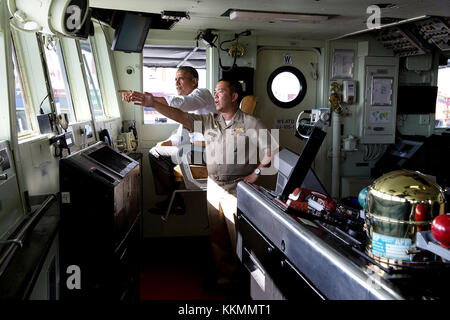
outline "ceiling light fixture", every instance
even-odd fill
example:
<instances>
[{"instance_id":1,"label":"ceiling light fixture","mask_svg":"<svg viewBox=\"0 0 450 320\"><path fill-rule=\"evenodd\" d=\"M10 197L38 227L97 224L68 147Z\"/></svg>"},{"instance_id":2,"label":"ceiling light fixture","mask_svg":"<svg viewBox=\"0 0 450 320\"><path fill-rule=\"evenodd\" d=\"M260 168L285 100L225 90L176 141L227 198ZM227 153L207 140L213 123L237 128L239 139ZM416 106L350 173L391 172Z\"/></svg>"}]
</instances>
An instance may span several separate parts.
<instances>
[{"instance_id":1,"label":"ceiling light fixture","mask_svg":"<svg viewBox=\"0 0 450 320\"><path fill-rule=\"evenodd\" d=\"M178 11L162 11L161 13L161 17L162 19L178 21L185 19L189 20L190 18L189 14L188 12Z\"/></svg>"},{"instance_id":2,"label":"ceiling light fixture","mask_svg":"<svg viewBox=\"0 0 450 320\"><path fill-rule=\"evenodd\" d=\"M314 24L321 23L329 19L330 15L309 14L303 13L291 13L279 12L257 11L253 11L233 9L229 11L229 16L230 20L241 21L273 22L284 22L305 23L309 23Z\"/></svg>"}]
</instances>

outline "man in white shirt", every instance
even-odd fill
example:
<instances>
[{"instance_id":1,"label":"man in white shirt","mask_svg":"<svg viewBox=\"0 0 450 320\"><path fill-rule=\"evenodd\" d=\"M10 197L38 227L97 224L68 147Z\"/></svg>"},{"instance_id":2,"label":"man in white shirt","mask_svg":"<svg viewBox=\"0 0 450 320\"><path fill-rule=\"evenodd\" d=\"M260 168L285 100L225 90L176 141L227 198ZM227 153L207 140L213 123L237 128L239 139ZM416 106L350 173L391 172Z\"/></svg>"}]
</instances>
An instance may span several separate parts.
<instances>
[{"instance_id":1,"label":"man in white shirt","mask_svg":"<svg viewBox=\"0 0 450 320\"><path fill-rule=\"evenodd\" d=\"M155 184L156 194L161 195L169 195L164 201L157 203L155 207L150 210L154 213L164 213L168 206L171 195L176 188L176 183L174 178L173 169L176 164L172 161L179 152L186 149L183 145L204 141L203 135L197 132L189 133L181 124L175 133L165 140L160 142L149 151L149 158ZM207 114L211 112L216 113L214 99L209 91L205 88L198 88L198 73L194 68L185 66L179 68L175 76L176 88L178 95L167 95L162 98L155 98L155 100L166 105L178 108L182 111L197 114ZM181 199L177 199L174 208L175 213L182 213L183 209ZM196 159L203 159L203 155L195 156L191 154L191 163Z\"/></svg>"}]
</instances>

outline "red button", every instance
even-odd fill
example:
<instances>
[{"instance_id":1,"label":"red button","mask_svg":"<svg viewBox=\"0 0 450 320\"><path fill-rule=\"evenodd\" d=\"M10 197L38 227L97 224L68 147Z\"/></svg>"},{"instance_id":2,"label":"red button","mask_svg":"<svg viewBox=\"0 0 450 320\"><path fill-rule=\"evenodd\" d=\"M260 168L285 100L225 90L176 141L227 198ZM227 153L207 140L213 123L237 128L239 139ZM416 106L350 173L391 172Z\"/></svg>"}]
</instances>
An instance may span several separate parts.
<instances>
[{"instance_id":1,"label":"red button","mask_svg":"<svg viewBox=\"0 0 450 320\"><path fill-rule=\"evenodd\" d=\"M438 216L433 220L431 227L431 232L433 236L436 240L440 242L443 247L450 248L450 215L446 214Z\"/></svg>"}]
</instances>

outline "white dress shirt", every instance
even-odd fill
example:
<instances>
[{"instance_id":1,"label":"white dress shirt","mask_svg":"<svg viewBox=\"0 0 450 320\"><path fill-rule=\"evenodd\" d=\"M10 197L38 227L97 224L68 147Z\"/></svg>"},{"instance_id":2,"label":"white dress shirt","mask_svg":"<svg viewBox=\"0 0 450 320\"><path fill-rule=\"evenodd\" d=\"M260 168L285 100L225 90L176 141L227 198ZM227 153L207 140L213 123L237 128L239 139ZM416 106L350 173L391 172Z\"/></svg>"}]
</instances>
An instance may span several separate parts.
<instances>
[{"instance_id":1,"label":"white dress shirt","mask_svg":"<svg viewBox=\"0 0 450 320\"><path fill-rule=\"evenodd\" d=\"M214 99L208 89L204 88L195 88L190 94L185 96L171 95L166 95L164 96L169 105L169 106L178 108L185 112L197 114L207 114L211 112L217 113L215 106ZM197 132L190 133L180 124L176 132L172 134L169 138L174 146L184 143L199 141L204 141L204 138L202 134Z\"/></svg>"}]
</instances>

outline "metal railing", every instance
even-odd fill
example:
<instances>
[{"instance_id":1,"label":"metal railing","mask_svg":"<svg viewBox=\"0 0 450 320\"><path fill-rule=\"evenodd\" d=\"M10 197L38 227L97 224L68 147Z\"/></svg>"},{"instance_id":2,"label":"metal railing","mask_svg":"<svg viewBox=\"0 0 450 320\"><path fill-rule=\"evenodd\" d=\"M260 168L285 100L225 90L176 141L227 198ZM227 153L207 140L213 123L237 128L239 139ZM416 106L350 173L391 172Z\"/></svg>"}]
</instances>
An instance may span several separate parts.
<instances>
[{"instance_id":1,"label":"metal railing","mask_svg":"<svg viewBox=\"0 0 450 320\"><path fill-rule=\"evenodd\" d=\"M12 259L16 251L19 247L22 248L23 244L28 232L35 224L52 203L58 198L54 194L48 196L45 200L26 222L25 224L15 236L14 239L9 239L0 243L0 246L4 245L8 245L8 247L4 249L3 253L0 257L0 278L6 269L9 263Z\"/></svg>"}]
</instances>

